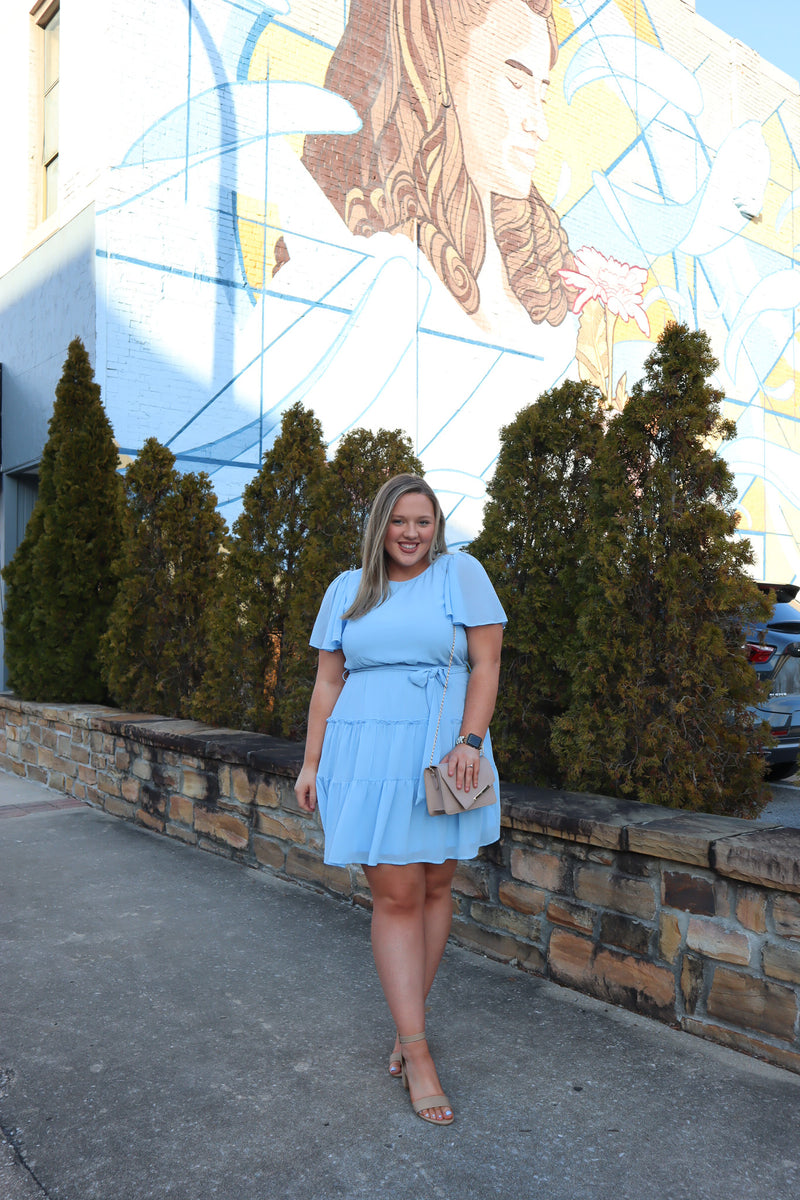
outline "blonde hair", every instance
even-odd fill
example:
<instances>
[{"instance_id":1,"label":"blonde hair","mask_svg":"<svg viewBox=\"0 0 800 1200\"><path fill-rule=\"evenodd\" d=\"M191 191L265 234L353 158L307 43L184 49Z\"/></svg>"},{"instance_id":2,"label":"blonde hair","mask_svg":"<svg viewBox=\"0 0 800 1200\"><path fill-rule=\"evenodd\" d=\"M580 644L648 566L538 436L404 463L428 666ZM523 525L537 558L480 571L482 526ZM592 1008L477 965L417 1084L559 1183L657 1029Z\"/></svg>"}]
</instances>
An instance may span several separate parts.
<instances>
[{"instance_id":1,"label":"blonde hair","mask_svg":"<svg viewBox=\"0 0 800 1200\"><path fill-rule=\"evenodd\" d=\"M344 619L352 620L364 615L385 601L389 594L389 578L387 572L384 544L392 513L403 496L410 494L421 494L431 501L434 513L434 534L428 554L429 564L447 551L445 540L445 518L436 494L422 477L411 474L401 474L388 479L378 491L372 504L363 539L361 580L355 597L351 605L342 615Z\"/></svg>"},{"instance_id":2,"label":"blonde hair","mask_svg":"<svg viewBox=\"0 0 800 1200\"><path fill-rule=\"evenodd\" d=\"M492 227L512 290L534 323L562 324L575 296L558 272L573 265L566 235L554 210L548 206L532 182L529 195L521 200L493 194L488 215L466 168L458 117L448 94L442 31L450 43L463 41L470 29L482 23L492 0L353 0L346 28L327 70L326 87L350 100L363 122L358 135L306 137L303 162L354 233L365 236L381 231L400 232L416 239L438 276L468 313L475 313L481 304L477 278L485 258L487 223ZM520 0L547 23L552 67L559 49L551 0Z\"/></svg>"}]
</instances>

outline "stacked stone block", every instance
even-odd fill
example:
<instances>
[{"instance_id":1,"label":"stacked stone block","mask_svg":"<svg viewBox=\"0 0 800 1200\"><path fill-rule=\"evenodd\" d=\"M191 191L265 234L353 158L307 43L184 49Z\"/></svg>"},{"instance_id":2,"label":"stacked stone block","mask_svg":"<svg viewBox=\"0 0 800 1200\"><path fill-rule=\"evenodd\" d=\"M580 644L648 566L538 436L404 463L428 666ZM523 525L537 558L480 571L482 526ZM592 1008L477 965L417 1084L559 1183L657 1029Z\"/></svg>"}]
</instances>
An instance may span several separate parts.
<instances>
[{"instance_id":1,"label":"stacked stone block","mask_svg":"<svg viewBox=\"0 0 800 1200\"><path fill-rule=\"evenodd\" d=\"M586 795L507 785L504 790L502 839L477 860L459 865L454 884L454 938L463 945L588 994L800 1072L800 831ZM368 905L370 895L361 869L325 866L318 818L299 811L292 787L301 762L301 747L266 736L97 707L67 708L0 697L0 768L42 783L161 834Z\"/></svg>"},{"instance_id":2,"label":"stacked stone block","mask_svg":"<svg viewBox=\"0 0 800 1200\"><path fill-rule=\"evenodd\" d=\"M602 999L800 1071L800 831L728 818L678 812L601 797L506 786L503 837L486 864L464 865L456 878L456 936L463 943Z\"/></svg>"}]
</instances>

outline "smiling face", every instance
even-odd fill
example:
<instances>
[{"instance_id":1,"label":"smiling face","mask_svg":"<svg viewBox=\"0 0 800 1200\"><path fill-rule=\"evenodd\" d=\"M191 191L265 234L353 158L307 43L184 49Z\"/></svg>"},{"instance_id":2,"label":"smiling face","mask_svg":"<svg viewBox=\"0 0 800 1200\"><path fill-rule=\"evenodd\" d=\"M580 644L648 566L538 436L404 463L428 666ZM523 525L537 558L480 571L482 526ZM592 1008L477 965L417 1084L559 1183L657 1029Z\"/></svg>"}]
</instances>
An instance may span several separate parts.
<instances>
[{"instance_id":1,"label":"smiling face","mask_svg":"<svg viewBox=\"0 0 800 1200\"><path fill-rule=\"evenodd\" d=\"M551 45L546 19L533 13L522 0L494 0L483 22L469 31L463 45L452 44L445 31L445 53L448 85L460 127L466 167L487 211L491 194L520 199L528 197L539 144L549 136L544 109L549 76Z\"/></svg>"},{"instance_id":2,"label":"smiling face","mask_svg":"<svg viewBox=\"0 0 800 1200\"><path fill-rule=\"evenodd\" d=\"M436 521L433 504L429 498L421 493L409 492L402 496L392 510L384 541L387 573L390 580L399 581L411 579L422 573L429 564L429 552L434 538Z\"/></svg>"}]
</instances>

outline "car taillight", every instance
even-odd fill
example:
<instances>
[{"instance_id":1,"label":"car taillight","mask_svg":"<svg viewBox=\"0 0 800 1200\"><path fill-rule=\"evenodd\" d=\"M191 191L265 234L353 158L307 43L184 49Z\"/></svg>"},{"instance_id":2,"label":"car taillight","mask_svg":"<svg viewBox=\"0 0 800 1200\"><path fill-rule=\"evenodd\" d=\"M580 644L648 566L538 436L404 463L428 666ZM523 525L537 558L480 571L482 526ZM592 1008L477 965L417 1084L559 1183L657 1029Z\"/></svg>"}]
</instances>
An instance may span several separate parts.
<instances>
[{"instance_id":1,"label":"car taillight","mask_svg":"<svg viewBox=\"0 0 800 1200\"><path fill-rule=\"evenodd\" d=\"M751 642L747 642L745 648L748 662L755 664L763 664L768 661L775 651L776 647L772 645Z\"/></svg>"}]
</instances>

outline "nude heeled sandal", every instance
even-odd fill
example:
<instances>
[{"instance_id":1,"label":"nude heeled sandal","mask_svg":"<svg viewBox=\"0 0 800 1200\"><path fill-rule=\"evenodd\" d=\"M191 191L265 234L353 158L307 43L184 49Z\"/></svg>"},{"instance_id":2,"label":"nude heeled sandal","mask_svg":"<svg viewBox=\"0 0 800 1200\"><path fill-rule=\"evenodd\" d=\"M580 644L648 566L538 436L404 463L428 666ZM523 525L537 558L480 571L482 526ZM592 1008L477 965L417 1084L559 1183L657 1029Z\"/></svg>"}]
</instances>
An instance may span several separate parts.
<instances>
[{"instance_id":1,"label":"nude heeled sandal","mask_svg":"<svg viewBox=\"0 0 800 1200\"><path fill-rule=\"evenodd\" d=\"M424 1115L424 1110L438 1107L451 1108L450 1103L446 1095L442 1094L427 1096L415 1101L410 1096L410 1089L406 1069L405 1060L401 1052L401 1064L402 1078L405 1089L409 1091L409 1096L412 1107L417 1115L426 1122L436 1125L450 1125L454 1119L451 1109L451 1116L438 1119ZM406 1044L426 1040L426 1032L420 1034L405 1036L399 1035L401 1047Z\"/></svg>"}]
</instances>

